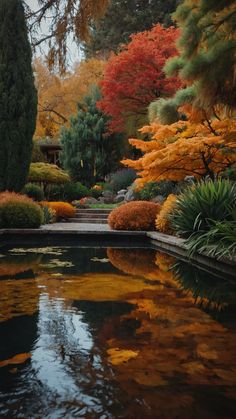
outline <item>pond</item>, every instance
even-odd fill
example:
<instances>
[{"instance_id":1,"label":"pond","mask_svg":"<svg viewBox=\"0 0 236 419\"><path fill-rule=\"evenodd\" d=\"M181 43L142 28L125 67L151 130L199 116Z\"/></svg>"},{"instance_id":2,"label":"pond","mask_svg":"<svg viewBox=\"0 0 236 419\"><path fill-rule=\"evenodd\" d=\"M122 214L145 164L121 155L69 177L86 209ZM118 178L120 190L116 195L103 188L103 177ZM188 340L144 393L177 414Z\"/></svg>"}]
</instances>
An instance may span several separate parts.
<instances>
[{"instance_id":1,"label":"pond","mask_svg":"<svg viewBox=\"0 0 236 419\"><path fill-rule=\"evenodd\" d=\"M153 249L82 247L72 246L0 248L0 418L69 418L202 418L236 418L236 340L235 314L236 300L236 280L214 276L191 265Z\"/></svg>"}]
</instances>

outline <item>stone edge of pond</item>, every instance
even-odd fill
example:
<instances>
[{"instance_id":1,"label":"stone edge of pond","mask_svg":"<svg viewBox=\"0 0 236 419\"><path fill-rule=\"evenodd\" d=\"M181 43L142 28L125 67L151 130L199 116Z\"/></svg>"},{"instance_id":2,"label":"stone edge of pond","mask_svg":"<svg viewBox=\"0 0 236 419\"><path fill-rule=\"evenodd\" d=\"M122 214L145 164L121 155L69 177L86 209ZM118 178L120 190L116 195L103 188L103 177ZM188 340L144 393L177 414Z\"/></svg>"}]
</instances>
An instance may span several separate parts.
<instances>
[{"instance_id":1,"label":"stone edge of pond","mask_svg":"<svg viewBox=\"0 0 236 419\"><path fill-rule=\"evenodd\" d=\"M148 232L145 234L149 237L151 245L159 249L170 253L175 256L177 256L181 259L186 261L186 260L197 266L206 270L211 273L220 274L218 273L225 274L231 277L236 278L236 263L229 260L220 261L214 258L199 254L194 255L188 258L186 252L185 240L180 238L156 232Z\"/></svg>"},{"instance_id":2,"label":"stone edge of pond","mask_svg":"<svg viewBox=\"0 0 236 419\"><path fill-rule=\"evenodd\" d=\"M21 237L51 237L70 236L87 238L85 237L107 238L105 237L114 238L125 238L142 239L146 238L150 246L170 253L179 258L197 265L198 267L210 271L208 272L225 274L231 277L236 277L236 264L227 260L223 261L219 261L214 258L198 254L193 256L189 259L186 253L185 240L180 238L156 232L136 231L112 230L107 226L105 228L101 226L93 226L91 225L89 229L69 228L64 229L62 228L55 229L50 226L37 229L0 229L0 235L3 238L13 238L14 236Z\"/></svg>"}]
</instances>

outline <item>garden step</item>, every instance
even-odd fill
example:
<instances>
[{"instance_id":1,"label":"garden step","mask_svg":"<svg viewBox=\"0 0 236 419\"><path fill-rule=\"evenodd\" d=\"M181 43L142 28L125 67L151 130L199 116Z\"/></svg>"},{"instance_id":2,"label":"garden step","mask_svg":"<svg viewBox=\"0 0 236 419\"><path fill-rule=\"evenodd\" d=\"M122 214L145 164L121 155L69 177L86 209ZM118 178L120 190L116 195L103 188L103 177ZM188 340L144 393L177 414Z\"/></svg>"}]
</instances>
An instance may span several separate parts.
<instances>
[{"instance_id":1,"label":"garden step","mask_svg":"<svg viewBox=\"0 0 236 419\"><path fill-rule=\"evenodd\" d=\"M111 211L111 209L81 209L77 208L76 211L76 213L85 214L109 214Z\"/></svg>"},{"instance_id":2,"label":"garden step","mask_svg":"<svg viewBox=\"0 0 236 419\"><path fill-rule=\"evenodd\" d=\"M107 219L93 218L82 218L84 219L76 218L72 218L68 220L70 222L84 224L107 224Z\"/></svg>"}]
</instances>

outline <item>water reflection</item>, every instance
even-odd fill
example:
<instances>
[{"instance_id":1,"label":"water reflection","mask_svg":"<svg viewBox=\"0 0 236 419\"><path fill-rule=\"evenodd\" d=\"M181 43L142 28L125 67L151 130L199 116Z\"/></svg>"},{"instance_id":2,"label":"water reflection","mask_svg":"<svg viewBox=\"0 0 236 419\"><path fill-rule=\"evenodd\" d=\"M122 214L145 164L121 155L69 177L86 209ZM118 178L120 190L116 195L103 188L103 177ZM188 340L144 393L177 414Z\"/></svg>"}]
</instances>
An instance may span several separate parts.
<instances>
[{"instance_id":1,"label":"water reflection","mask_svg":"<svg viewBox=\"0 0 236 419\"><path fill-rule=\"evenodd\" d=\"M0 417L67 418L155 418L234 418L236 414L236 333L232 318L222 323L204 308L209 307L216 312L220 307L223 312L229 307L235 305L235 282L213 277L162 253L146 249L91 249L54 247L45 249L16 249L5 251L0 259L0 358Z\"/></svg>"}]
</instances>

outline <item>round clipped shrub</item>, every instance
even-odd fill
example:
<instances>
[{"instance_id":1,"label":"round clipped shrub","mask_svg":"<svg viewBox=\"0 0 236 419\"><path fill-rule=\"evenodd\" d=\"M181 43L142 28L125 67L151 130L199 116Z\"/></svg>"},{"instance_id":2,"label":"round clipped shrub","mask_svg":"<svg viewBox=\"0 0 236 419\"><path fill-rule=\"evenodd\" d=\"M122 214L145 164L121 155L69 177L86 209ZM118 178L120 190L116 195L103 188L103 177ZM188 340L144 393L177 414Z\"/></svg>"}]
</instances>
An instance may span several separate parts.
<instances>
[{"instance_id":1,"label":"round clipped shrub","mask_svg":"<svg viewBox=\"0 0 236 419\"><path fill-rule=\"evenodd\" d=\"M43 220L43 213L39 205L26 196L8 192L0 194L0 228L38 228L42 224Z\"/></svg>"},{"instance_id":2,"label":"round clipped shrub","mask_svg":"<svg viewBox=\"0 0 236 419\"><path fill-rule=\"evenodd\" d=\"M175 207L177 198L176 195L170 194L163 204L159 213L157 216L156 221L156 228L161 232L168 234L172 234L174 232L173 231L170 224L170 215Z\"/></svg>"},{"instance_id":3,"label":"round clipped shrub","mask_svg":"<svg viewBox=\"0 0 236 419\"><path fill-rule=\"evenodd\" d=\"M152 202L144 201L135 201L124 204L119 207L114 209L110 214L108 218L108 222L111 228L117 230L131 230L146 231L155 230L155 222L157 214L160 210L160 205Z\"/></svg>"},{"instance_id":4,"label":"round clipped shrub","mask_svg":"<svg viewBox=\"0 0 236 419\"><path fill-rule=\"evenodd\" d=\"M56 214L56 219L58 220L71 218L75 217L76 211L75 206L74 208L71 204L64 202L43 202L43 205L45 205L54 210Z\"/></svg>"},{"instance_id":5,"label":"round clipped shrub","mask_svg":"<svg viewBox=\"0 0 236 419\"><path fill-rule=\"evenodd\" d=\"M37 201L39 202L44 200L44 193L41 187L40 186L29 183L27 184L26 184L23 190L23 194L24 194L31 198L35 201Z\"/></svg>"}]
</instances>

